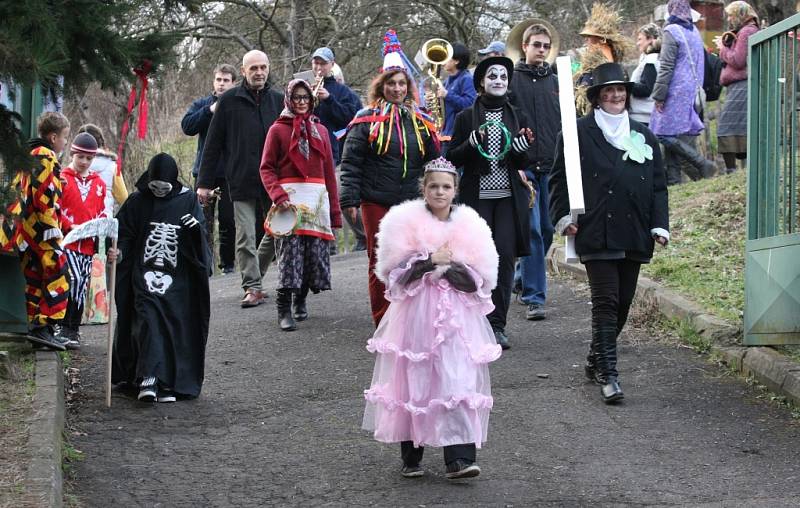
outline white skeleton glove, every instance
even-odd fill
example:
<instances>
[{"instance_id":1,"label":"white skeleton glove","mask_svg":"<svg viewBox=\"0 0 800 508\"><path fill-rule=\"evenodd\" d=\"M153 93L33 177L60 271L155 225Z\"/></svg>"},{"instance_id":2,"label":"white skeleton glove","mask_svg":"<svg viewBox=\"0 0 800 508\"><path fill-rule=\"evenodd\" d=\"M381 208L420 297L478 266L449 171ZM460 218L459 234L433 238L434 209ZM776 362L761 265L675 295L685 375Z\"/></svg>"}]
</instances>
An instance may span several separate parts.
<instances>
[{"instance_id":1,"label":"white skeleton glove","mask_svg":"<svg viewBox=\"0 0 800 508\"><path fill-rule=\"evenodd\" d=\"M186 214L180 218L183 225L189 228L193 228L199 224L199 222L193 215L189 214Z\"/></svg>"},{"instance_id":2,"label":"white skeleton glove","mask_svg":"<svg viewBox=\"0 0 800 508\"><path fill-rule=\"evenodd\" d=\"M530 147L530 143L528 141L527 137L523 134L518 134L512 141L512 148L515 152L520 153L524 153Z\"/></svg>"}]
</instances>

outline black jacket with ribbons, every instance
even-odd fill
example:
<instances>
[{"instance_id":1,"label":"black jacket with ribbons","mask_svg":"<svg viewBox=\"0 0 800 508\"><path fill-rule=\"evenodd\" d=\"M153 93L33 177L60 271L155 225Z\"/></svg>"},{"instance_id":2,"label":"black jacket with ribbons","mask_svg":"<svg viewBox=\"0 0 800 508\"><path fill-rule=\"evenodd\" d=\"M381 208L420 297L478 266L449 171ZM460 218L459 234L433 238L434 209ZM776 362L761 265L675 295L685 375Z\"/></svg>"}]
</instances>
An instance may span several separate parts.
<instances>
[{"instance_id":1,"label":"black jacket with ribbons","mask_svg":"<svg viewBox=\"0 0 800 508\"><path fill-rule=\"evenodd\" d=\"M370 122L366 121L354 124L350 127L345 140L340 168L341 174L340 204L342 209L359 206L363 201L390 207L407 200L419 197L419 180L422 175L424 163L439 157L440 152L438 144L433 135L421 134L424 147L424 154L418 145L414 130L413 120L403 112L403 123L406 134L406 154L401 153L401 142L396 132L393 131L387 153L378 154L375 143L369 141ZM356 115L356 119L374 115L376 111L369 108L362 110Z\"/></svg>"},{"instance_id":2,"label":"black jacket with ribbons","mask_svg":"<svg viewBox=\"0 0 800 508\"><path fill-rule=\"evenodd\" d=\"M611 251L624 251L639 259L651 259L655 245L650 229L659 228L669 231L668 194L664 169L658 141L649 129L634 120L630 120L630 129L644 135L647 144L654 149L652 159L640 164L630 159L623 160L623 151L614 147L606 141L591 112L577 121L585 213L579 216L577 223L576 251L579 256ZM565 165L563 139L559 134L555 163L550 177L550 214L554 224L570 212Z\"/></svg>"},{"instance_id":3,"label":"black jacket with ribbons","mask_svg":"<svg viewBox=\"0 0 800 508\"><path fill-rule=\"evenodd\" d=\"M264 200L268 199L261 180L259 171L262 153L268 129L278 117L284 106L284 97L282 93L273 89L268 85L256 93L249 90L244 82L220 96L207 133L197 180L197 188L209 188L213 186L219 161L224 161L225 175L229 189L231 199L235 201L255 199Z\"/></svg>"}]
</instances>

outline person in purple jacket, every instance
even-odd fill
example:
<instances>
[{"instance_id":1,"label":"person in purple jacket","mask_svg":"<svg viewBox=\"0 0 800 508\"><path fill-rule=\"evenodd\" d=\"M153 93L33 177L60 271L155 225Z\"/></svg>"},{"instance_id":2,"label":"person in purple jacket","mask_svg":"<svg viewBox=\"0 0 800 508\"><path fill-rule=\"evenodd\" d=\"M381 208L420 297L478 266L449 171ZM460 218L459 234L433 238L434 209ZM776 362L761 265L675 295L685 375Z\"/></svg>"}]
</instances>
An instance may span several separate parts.
<instances>
[{"instance_id":1,"label":"person in purple jacket","mask_svg":"<svg viewBox=\"0 0 800 508\"><path fill-rule=\"evenodd\" d=\"M705 52L699 32L693 24L689 0L670 0L668 4L669 17L662 33L662 47L659 58L660 64L652 96L655 102L655 107L651 115L650 128L665 148L665 162L668 185L680 183L682 169L693 181L713 175L716 166L700 154L695 147L695 139L705 127L694 105L697 88L703 85Z\"/></svg>"}]
</instances>

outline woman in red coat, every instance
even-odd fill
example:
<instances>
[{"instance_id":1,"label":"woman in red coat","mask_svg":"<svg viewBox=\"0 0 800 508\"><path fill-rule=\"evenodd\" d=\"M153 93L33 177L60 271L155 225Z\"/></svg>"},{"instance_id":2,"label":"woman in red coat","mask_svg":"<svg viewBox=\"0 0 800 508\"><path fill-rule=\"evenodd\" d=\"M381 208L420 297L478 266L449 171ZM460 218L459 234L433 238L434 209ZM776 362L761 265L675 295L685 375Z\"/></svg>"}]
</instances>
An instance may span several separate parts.
<instances>
[{"instance_id":1,"label":"woman in red coat","mask_svg":"<svg viewBox=\"0 0 800 508\"><path fill-rule=\"evenodd\" d=\"M331 228L341 228L342 221L331 147L327 130L312 113L314 100L309 83L295 78L287 87L284 100L285 108L269 130L263 150L260 171L262 182L275 207L286 209L293 207L297 210L298 220L292 235L280 238L277 248L278 256L279 281L276 300L280 326L283 331L296 330L296 322L307 319L306 297L309 291L314 293L331 289L329 242L335 240Z\"/></svg>"}]
</instances>

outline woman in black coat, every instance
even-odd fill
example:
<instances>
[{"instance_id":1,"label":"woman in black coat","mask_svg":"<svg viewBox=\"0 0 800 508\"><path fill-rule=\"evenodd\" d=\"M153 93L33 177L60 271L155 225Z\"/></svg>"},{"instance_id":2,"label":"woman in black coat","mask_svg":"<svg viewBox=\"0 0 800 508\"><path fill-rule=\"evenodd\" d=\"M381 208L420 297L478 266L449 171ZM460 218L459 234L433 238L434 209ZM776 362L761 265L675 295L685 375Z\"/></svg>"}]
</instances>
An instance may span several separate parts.
<instances>
[{"instance_id":1,"label":"woman in black coat","mask_svg":"<svg viewBox=\"0 0 800 508\"><path fill-rule=\"evenodd\" d=\"M504 350L510 347L505 328L513 280L515 257L530 255L530 205L531 192L523 171L529 163L527 151L533 136L524 113L510 104L507 92L513 69L513 62L505 57L490 57L480 62L474 71L473 82L479 96L474 105L456 115L453 136L446 157L456 166L464 169L459 188L459 200L475 209L490 226L499 257L498 282L491 295L495 310L487 316L493 328L497 342Z\"/></svg>"},{"instance_id":2,"label":"woman in black coat","mask_svg":"<svg viewBox=\"0 0 800 508\"><path fill-rule=\"evenodd\" d=\"M640 265L651 260L655 241L664 246L669 241L668 200L665 174L658 142L648 128L628 117L630 94L633 83L626 81L622 67L615 63L599 65L593 72L593 86L588 89L587 96L593 109L577 122L585 213L579 216L576 224L571 220L565 166L563 138L559 137L555 161L550 180L551 200L550 210L556 229L564 235L575 235L575 251L585 265L590 284L592 303L592 339L585 369L588 378L600 384L604 401L613 402L624 398L618 382L616 340L626 321L636 288Z\"/></svg>"}]
</instances>

